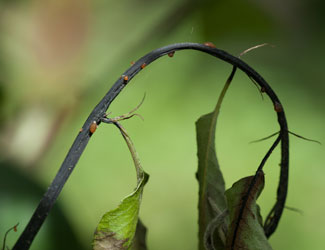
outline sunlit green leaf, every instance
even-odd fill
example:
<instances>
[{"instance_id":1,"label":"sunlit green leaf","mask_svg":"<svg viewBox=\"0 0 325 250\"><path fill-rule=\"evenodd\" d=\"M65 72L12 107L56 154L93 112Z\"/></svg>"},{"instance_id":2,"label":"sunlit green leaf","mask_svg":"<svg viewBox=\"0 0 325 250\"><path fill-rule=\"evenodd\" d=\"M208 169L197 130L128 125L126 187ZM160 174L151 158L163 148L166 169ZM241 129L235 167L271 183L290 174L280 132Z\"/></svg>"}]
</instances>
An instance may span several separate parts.
<instances>
[{"instance_id":1,"label":"sunlit green leaf","mask_svg":"<svg viewBox=\"0 0 325 250\"><path fill-rule=\"evenodd\" d=\"M138 217L142 194L144 185L147 181L149 176L145 172L142 180L139 184L134 192L125 198L121 203L118 208L108 212L103 216L96 230L94 237L94 243L93 250L106 250L129 249L132 243L135 233L138 221Z\"/></svg>"},{"instance_id":2,"label":"sunlit green leaf","mask_svg":"<svg viewBox=\"0 0 325 250\"><path fill-rule=\"evenodd\" d=\"M244 249L251 250L268 250L272 249L265 235L261 222L261 217L258 205L255 202L262 191L264 186L264 172L259 172L256 177L252 176L243 178L235 183L233 185L230 189L226 191L229 212L230 226L227 238L226 250Z\"/></svg>"},{"instance_id":3,"label":"sunlit green leaf","mask_svg":"<svg viewBox=\"0 0 325 250\"><path fill-rule=\"evenodd\" d=\"M105 214L104 215L99 223L95 232L93 243L93 250L110 250L131 249L136 232L137 230L137 242L133 245L133 249L137 250L141 250L145 249L145 228L142 223L138 225L139 217L139 211L142 197L143 189L148 180L149 175L143 171L137 153L133 144L125 129L116 120L115 122L127 144L132 156L137 175L137 186L133 193L123 199L118 208L110 211ZM122 117L121 119L127 119L130 117Z\"/></svg>"}]
</instances>

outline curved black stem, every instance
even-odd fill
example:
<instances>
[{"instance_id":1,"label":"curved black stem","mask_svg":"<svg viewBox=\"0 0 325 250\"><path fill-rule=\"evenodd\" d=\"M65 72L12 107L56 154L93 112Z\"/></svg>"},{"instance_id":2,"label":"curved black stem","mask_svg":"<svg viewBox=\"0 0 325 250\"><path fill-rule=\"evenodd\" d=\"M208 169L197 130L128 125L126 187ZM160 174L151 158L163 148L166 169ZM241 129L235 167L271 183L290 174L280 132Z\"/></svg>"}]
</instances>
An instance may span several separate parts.
<instances>
[{"instance_id":1,"label":"curved black stem","mask_svg":"<svg viewBox=\"0 0 325 250\"><path fill-rule=\"evenodd\" d=\"M123 73L122 77L118 79L108 92L93 110L87 119L71 147L58 172L39 204L25 229L13 248L13 250L21 250L28 249L37 233L42 225L55 202L69 176L72 172L85 148L92 134L89 129L94 121L99 125L106 111L112 102L133 77L142 70L144 65L146 66L161 57L179 50L197 50L209 54L233 65L245 72L249 77L255 80L272 101L277 110L278 122L280 126L281 144L281 164L280 181L278 189L276 204L271 212L275 215L270 219L266 228L268 236L272 234L277 226L281 216L286 198L287 193L288 173L288 161L289 157L288 146L289 145L287 123L284 111L278 98L274 92L264 79L253 69L240 59L212 46L195 43L179 43L160 48L153 51L144 56Z\"/></svg>"},{"instance_id":2,"label":"curved black stem","mask_svg":"<svg viewBox=\"0 0 325 250\"><path fill-rule=\"evenodd\" d=\"M243 197L240 210L236 219L237 222L232 237L231 245L230 249L235 249L235 243L237 239L237 234L239 230L240 224L240 222L243 218L244 211L250 195L252 191L255 186L257 181L260 176L260 175L264 175L263 170L263 168L267 160L270 156L281 140L281 135L279 135L266 154L263 158L256 172L249 185L246 193ZM269 223L273 223L273 221L266 219L264 230L267 237L271 236L265 232L268 232L265 229L270 230L265 226L269 224ZM270 213L270 215L273 211L273 207Z\"/></svg>"},{"instance_id":3,"label":"curved black stem","mask_svg":"<svg viewBox=\"0 0 325 250\"><path fill-rule=\"evenodd\" d=\"M273 151L277 146L281 140L281 135L279 135L268 151L264 157L263 158L257 170L257 172L260 171L262 171L265 164L267 160L272 153Z\"/></svg>"},{"instance_id":4,"label":"curved black stem","mask_svg":"<svg viewBox=\"0 0 325 250\"><path fill-rule=\"evenodd\" d=\"M264 224L264 230L267 237L270 237L276 229L282 214L283 210L284 210L288 187L289 163L289 141L288 130L281 129L279 137L281 138L281 152L282 158L281 156L280 171L280 177L277 192L277 200L267 217ZM285 117L280 117L280 119L285 119ZM283 121L279 120L279 123Z\"/></svg>"}]
</instances>

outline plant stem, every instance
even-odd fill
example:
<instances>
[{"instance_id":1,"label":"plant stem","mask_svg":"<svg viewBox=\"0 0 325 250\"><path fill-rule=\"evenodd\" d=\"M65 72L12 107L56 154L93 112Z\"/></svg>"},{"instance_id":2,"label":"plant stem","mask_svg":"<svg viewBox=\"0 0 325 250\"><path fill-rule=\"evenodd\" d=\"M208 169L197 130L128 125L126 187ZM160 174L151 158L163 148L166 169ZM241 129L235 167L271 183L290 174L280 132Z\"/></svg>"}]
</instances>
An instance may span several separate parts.
<instances>
[{"instance_id":1,"label":"plant stem","mask_svg":"<svg viewBox=\"0 0 325 250\"><path fill-rule=\"evenodd\" d=\"M170 53L181 50L197 50L211 55L231 64L244 72L258 84L269 97L272 101L274 106L282 106L276 94L262 77L253 69L240 59L216 48L197 43L177 43L154 50L141 58L122 74L123 77L119 78L90 114L72 145L57 174L44 195L26 227L13 248L13 250L25 250L29 249L32 242L49 213L67 180L74 169L89 140L92 135L89 131L89 127L94 121L99 125L107 110L112 102L135 75L142 70L141 65L148 65L157 59ZM277 195L277 200L271 212L272 214L265 228L267 236L270 236L276 228L282 214L286 198L288 185L288 169L289 153L288 148L289 144L287 122L283 108L277 112L278 122L280 126L281 148L281 165L280 178Z\"/></svg>"}]
</instances>

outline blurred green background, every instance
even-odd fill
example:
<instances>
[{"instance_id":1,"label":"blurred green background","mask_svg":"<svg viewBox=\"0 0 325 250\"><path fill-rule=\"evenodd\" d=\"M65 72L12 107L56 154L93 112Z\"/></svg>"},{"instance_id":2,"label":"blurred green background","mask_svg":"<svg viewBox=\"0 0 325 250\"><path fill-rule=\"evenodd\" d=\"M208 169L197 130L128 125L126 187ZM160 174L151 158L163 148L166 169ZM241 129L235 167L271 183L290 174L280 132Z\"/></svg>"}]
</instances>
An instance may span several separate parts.
<instances>
[{"instance_id":1,"label":"blurred green background","mask_svg":"<svg viewBox=\"0 0 325 250\"><path fill-rule=\"evenodd\" d=\"M19 222L18 233L9 233L7 245L11 247L19 236L58 169L80 128L90 112L130 63L153 49L176 42L212 42L218 47L235 55L252 46L266 42L276 47L263 47L246 55L242 58L264 77L276 92L284 106L291 131L325 143L324 53L325 31L324 1L224 0L187 1L149 0L104 1L98 0L64 0L2 1L0 3L0 180L0 239L6 230ZM137 149L144 168L151 176L145 190L140 216L149 230L147 237L148 247L154 250L197 248L197 202L198 186L194 176L197 165L194 121L213 109L220 91L232 67L210 56L192 51L176 52L174 58L164 57L144 69L123 91L109 108L113 116L124 114L136 106L146 92L146 99L139 111L145 121L135 118L123 122ZM121 199L132 191L136 182L135 171L126 145L116 128L108 125L101 125L92 138L57 202L33 244L31 249L90 249L93 232L102 215L107 211L116 207ZM250 141L270 135L278 130L276 116L270 101L261 97L258 91L245 74L238 71L223 104L217 127L217 154L228 188L239 178L253 174L273 140L269 140L249 145ZM325 203L324 199L325 185L325 147L290 136L290 179L287 205L302 210L303 215L286 209L277 230L270 240L274 249L325 249ZM279 171L279 150L275 151L265 167L266 187L259 200L264 217L274 203Z\"/></svg>"}]
</instances>

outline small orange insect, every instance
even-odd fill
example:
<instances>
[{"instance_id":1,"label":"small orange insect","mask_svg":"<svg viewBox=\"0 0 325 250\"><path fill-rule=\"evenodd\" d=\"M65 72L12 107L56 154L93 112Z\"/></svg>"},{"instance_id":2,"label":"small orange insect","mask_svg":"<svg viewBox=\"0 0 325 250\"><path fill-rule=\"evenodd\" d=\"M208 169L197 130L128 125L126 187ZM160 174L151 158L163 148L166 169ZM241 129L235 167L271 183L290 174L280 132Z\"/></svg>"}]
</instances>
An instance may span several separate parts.
<instances>
[{"instance_id":1,"label":"small orange insect","mask_svg":"<svg viewBox=\"0 0 325 250\"><path fill-rule=\"evenodd\" d=\"M17 232L17 226L16 224L13 228L14 232Z\"/></svg>"},{"instance_id":2,"label":"small orange insect","mask_svg":"<svg viewBox=\"0 0 325 250\"><path fill-rule=\"evenodd\" d=\"M90 124L89 132L92 134L95 132L98 126L96 122L97 121L93 121L91 125Z\"/></svg>"},{"instance_id":3,"label":"small orange insect","mask_svg":"<svg viewBox=\"0 0 325 250\"><path fill-rule=\"evenodd\" d=\"M282 112L283 110L283 108L281 104L277 102L274 103L274 108L276 112Z\"/></svg>"},{"instance_id":4,"label":"small orange insect","mask_svg":"<svg viewBox=\"0 0 325 250\"><path fill-rule=\"evenodd\" d=\"M216 46L211 42L205 42L204 45L211 48L216 48Z\"/></svg>"},{"instance_id":5,"label":"small orange insect","mask_svg":"<svg viewBox=\"0 0 325 250\"><path fill-rule=\"evenodd\" d=\"M175 53L175 51L172 51L168 53L169 58L170 57L173 57Z\"/></svg>"},{"instance_id":6,"label":"small orange insect","mask_svg":"<svg viewBox=\"0 0 325 250\"><path fill-rule=\"evenodd\" d=\"M127 83L129 79L128 76L124 76L123 81L124 79L124 83Z\"/></svg>"},{"instance_id":7,"label":"small orange insect","mask_svg":"<svg viewBox=\"0 0 325 250\"><path fill-rule=\"evenodd\" d=\"M79 132L82 132L83 130L83 128L80 128Z\"/></svg>"},{"instance_id":8,"label":"small orange insect","mask_svg":"<svg viewBox=\"0 0 325 250\"><path fill-rule=\"evenodd\" d=\"M143 69L146 67L146 63L143 63L141 66L142 70Z\"/></svg>"},{"instance_id":9,"label":"small orange insect","mask_svg":"<svg viewBox=\"0 0 325 250\"><path fill-rule=\"evenodd\" d=\"M131 61L131 65L134 65L136 63L133 61Z\"/></svg>"}]
</instances>

